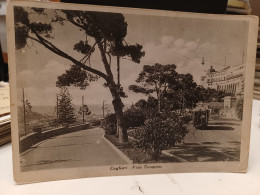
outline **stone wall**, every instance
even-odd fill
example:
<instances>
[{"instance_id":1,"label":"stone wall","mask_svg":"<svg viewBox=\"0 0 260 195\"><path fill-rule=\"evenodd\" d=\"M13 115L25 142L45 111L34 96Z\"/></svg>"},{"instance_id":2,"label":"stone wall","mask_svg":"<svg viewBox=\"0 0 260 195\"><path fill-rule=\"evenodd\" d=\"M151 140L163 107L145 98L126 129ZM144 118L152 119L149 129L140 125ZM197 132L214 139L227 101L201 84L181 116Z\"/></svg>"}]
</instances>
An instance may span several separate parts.
<instances>
[{"instance_id":1,"label":"stone wall","mask_svg":"<svg viewBox=\"0 0 260 195\"><path fill-rule=\"evenodd\" d=\"M84 125L79 125L75 126L58 128L42 132L36 133L36 132L29 135L20 139L20 153L21 153L31 148L38 143L49 138L61 135L78 131L87 129L91 128L89 124L82 124Z\"/></svg>"}]
</instances>

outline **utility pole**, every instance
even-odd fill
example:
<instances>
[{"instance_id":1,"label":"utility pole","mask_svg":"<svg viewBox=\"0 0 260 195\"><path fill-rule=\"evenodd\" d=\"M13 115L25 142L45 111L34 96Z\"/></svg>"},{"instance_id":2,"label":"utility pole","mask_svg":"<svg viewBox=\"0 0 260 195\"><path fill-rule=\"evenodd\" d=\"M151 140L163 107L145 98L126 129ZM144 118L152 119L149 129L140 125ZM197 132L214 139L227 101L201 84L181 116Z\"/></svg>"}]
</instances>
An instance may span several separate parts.
<instances>
[{"instance_id":1,"label":"utility pole","mask_svg":"<svg viewBox=\"0 0 260 195\"><path fill-rule=\"evenodd\" d=\"M105 118L105 100L103 100L102 113L103 111L103 118Z\"/></svg>"},{"instance_id":2,"label":"utility pole","mask_svg":"<svg viewBox=\"0 0 260 195\"><path fill-rule=\"evenodd\" d=\"M244 62L244 51L243 49L242 60L242 65Z\"/></svg>"},{"instance_id":3,"label":"utility pole","mask_svg":"<svg viewBox=\"0 0 260 195\"><path fill-rule=\"evenodd\" d=\"M181 115L184 109L184 97L185 85L184 78L181 77L177 80L180 82L181 86L181 104L180 115Z\"/></svg>"},{"instance_id":4,"label":"utility pole","mask_svg":"<svg viewBox=\"0 0 260 195\"><path fill-rule=\"evenodd\" d=\"M117 56L117 70L118 76L117 74L118 78L118 91L120 94L120 58L121 57ZM119 125L117 121L117 134L119 134Z\"/></svg>"},{"instance_id":5,"label":"utility pole","mask_svg":"<svg viewBox=\"0 0 260 195\"><path fill-rule=\"evenodd\" d=\"M59 119L59 113L58 102L59 104L58 93L57 95L56 106L57 120Z\"/></svg>"},{"instance_id":6,"label":"utility pole","mask_svg":"<svg viewBox=\"0 0 260 195\"><path fill-rule=\"evenodd\" d=\"M84 122L84 111L85 113L84 108L84 94L82 97L82 110L83 120L83 124Z\"/></svg>"},{"instance_id":7,"label":"utility pole","mask_svg":"<svg viewBox=\"0 0 260 195\"><path fill-rule=\"evenodd\" d=\"M182 85L182 112L184 112L184 107L185 103L184 105L185 101L184 97L185 87L185 82L183 82Z\"/></svg>"},{"instance_id":8,"label":"utility pole","mask_svg":"<svg viewBox=\"0 0 260 195\"><path fill-rule=\"evenodd\" d=\"M117 83L118 85L118 91L120 88L120 58L121 57L117 56L117 70L118 76L117 74L118 79L117 77L118 81Z\"/></svg>"},{"instance_id":9,"label":"utility pole","mask_svg":"<svg viewBox=\"0 0 260 195\"><path fill-rule=\"evenodd\" d=\"M105 101L103 99L103 108L102 106L103 112L103 118L105 118Z\"/></svg>"},{"instance_id":10,"label":"utility pole","mask_svg":"<svg viewBox=\"0 0 260 195\"><path fill-rule=\"evenodd\" d=\"M158 94L159 92L158 100L158 104L159 108L158 108L160 113L161 109L161 70L159 70L159 90Z\"/></svg>"},{"instance_id":11,"label":"utility pole","mask_svg":"<svg viewBox=\"0 0 260 195\"><path fill-rule=\"evenodd\" d=\"M25 108L26 110L25 105L25 101L24 88L22 89L23 99L23 109L24 113L23 111L24 117L24 125L25 137L27 134L27 130L26 127L27 129L26 124L26 112Z\"/></svg>"}]
</instances>

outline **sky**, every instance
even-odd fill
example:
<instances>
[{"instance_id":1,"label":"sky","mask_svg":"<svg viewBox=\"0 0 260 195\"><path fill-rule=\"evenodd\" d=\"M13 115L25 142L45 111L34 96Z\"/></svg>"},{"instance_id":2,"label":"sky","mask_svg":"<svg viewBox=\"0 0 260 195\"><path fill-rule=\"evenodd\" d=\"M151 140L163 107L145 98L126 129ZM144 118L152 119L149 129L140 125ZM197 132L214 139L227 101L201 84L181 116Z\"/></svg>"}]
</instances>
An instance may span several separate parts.
<instances>
[{"instance_id":1,"label":"sky","mask_svg":"<svg viewBox=\"0 0 260 195\"><path fill-rule=\"evenodd\" d=\"M176 64L178 73L190 73L194 76L194 80L199 84L200 78L211 65L218 71L228 65L232 65L241 64L243 59L242 55L246 48L247 40L247 21L212 20L208 19L198 19L175 17L168 17L137 15L124 15L125 19L128 24L128 30L126 40L129 44L133 44L137 43L142 45L146 55L141 60L140 64L134 63L127 59L121 59L121 83L128 97L123 99L124 104L132 104L142 98L146 99L147 97L141 94L137 94L128 90L128 86L132 84L136 84L135 80L142 69L143 65L152 65L156 63L165 64ZM16 51L16 58L18 97L21 101L21 94L22 88L24 88L26 97L34 106L43 105L54 105L56 101L56 96L59 90L56 86L57 77L65 72L70 66L71 62L56 55L49 51L41 45L33 41L29 40L26 48ZM53 31L51 35L55 38L52 40L54 44L77 59L81 59L82 55L77 53L72 49L74 44L81 40L85 40L84 33L70 24L66 23L62 26L57 24L53 25ZM81 104L82 95L84 95L85 103L90 104L102 104L103 100L107 102L111 102L112 98L108 88L103 87L104 81L102 78L97 81L92 83L84 90L74 87L69 88L71 94L73 98L73 103L78 105ZM101 71L105 72L100 58L100 54L97 47L91 59L92 66ZM48 22L49 18L47 16L34 18L36 22ZM116 76L116 67L113 65L113 72ZM204 58L206 64L202 66L202 58ZM49 16L52 16L51 11L49 11ZM112 64L116 65L113 59Z\"/></svg>"}]
</instances>

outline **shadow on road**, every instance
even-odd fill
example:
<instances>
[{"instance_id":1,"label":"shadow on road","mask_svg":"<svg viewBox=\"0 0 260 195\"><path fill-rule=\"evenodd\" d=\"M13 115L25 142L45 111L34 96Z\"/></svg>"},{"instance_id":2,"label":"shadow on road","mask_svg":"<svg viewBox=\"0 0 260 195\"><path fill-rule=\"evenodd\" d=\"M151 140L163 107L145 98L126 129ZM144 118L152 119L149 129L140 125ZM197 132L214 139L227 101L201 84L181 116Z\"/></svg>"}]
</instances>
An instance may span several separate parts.
<instances>
[{"instance_id":1,"label":"shadow on road","mask_svg":"<svg viewBox=\"0 0 260 195\"><path fill-rule=\"evenodd\" d=\"M72 162L79 161L79 160L66 159L64 160L41 160L34 163L25 165L21 165L21 170L24 171L33 170L37 170L40 168L37 166L42 166L40 165L44 166L53 164L60 163Z\"/></svg>"},{"instance_id":2,"label":"shadow on road","mask_svg":"<svg viewBox=\"0 0 260 195\"><path fill-rule=\"evenodd\" d=\"M217 161L239 161L240 157L240 142L228 142L228 143L224 145L218 142L204 142L201 144L183 144L179 146L177 146L171 149L170 153L177 156L190 162L198 162Z\"/></svg>"},{"instance_id":3,"label":"shadow on road","mask_svg":"<svg viewBox=\"0 0 260 195\"><path fill-rule=\"evenodd\" d=\"M210 121L209 124L212 125L241 125L241 123L231 122L217 121Z\"/></svg>"},{"instance_id":4,"label":"shadow on road","mask_svg":"<svg viewBox=\"0 0 260 195\"><path fill-rule=\"evenodd\" d=\"M218 126L212 125L208 125L204 130L204 131L209 130L234 130L234 128L229 126L221 126L223 125Z\"/></svg>"}]
</instances>

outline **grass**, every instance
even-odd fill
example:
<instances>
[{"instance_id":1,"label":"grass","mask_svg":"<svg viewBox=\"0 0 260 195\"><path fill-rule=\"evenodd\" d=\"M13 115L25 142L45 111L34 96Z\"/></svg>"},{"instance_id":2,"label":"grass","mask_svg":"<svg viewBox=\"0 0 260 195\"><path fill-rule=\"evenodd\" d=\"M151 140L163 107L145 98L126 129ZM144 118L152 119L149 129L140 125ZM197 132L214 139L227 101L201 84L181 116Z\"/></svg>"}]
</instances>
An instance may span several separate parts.
<instances>
[{"instance_id":1,"label":"grass","mask_svg":"<svg viewBox=\"0 0 260 195\"><path fill-rule=\"evenodd\" d=\"M119 143L118 139L119 138L114 135L111 135L105 134L105 137L120 150L130 159L134 161L132 162L136 164L153 163L162 163L177 162L181 162L175 158L162 154L159 159L158 161L153 160L150 155L145 153L141 150L134 147L130 139L128 143L121 144L123 143Z\"/></svg>"}]
</instances>

